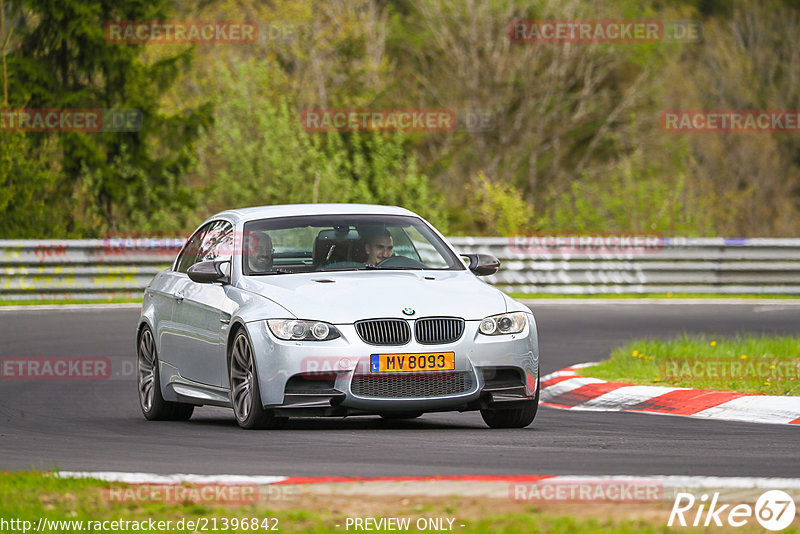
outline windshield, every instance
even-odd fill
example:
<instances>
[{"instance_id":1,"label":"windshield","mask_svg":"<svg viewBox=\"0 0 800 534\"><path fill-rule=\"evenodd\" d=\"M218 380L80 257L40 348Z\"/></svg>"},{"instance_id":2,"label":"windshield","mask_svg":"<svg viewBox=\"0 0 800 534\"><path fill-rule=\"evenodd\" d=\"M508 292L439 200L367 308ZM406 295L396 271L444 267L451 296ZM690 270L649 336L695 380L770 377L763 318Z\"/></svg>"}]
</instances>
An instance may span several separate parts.
<instances>
[{"instance_id":1,"label":"windshield","mask_svg":"<svg viewBox=\"0 0 800 534\"><path fill-rule=\"evenodd\" d=\"M263 219L246 223L244 227L243 260L244 275L257 275L346 270L423 270L464 270L464 264L423 221L416 217L379 215L324 215Z\"/></svg>"}]
</instances>

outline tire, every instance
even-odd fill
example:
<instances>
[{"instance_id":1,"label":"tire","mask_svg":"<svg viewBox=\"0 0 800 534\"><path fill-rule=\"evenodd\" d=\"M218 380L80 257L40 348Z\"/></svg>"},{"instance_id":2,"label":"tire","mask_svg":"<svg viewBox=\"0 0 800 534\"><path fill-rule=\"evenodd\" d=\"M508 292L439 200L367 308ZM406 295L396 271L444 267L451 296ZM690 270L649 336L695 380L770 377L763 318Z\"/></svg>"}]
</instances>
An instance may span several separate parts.
<instances>
[{"instance_id":1,"label":"tire","mask_svg":"<svg viewBox=\"0 0 800 534\"><path fill-rule=\"evenodd\" d=\"M540 381L537 375L537 389L534 399L524 402L523 406L519 408L507 409L484 409L480 410L484 422L491 428L522 428L526 427L532 423L536 415L538 409L540 388Z\"/></svg>"},{"instance_id":2,"label":"tire","mask_svg":"<svg viewBox=\"0 0 800 534\"><path fill-rule=\"evenodd\" d=\"M381 417L388 420L407 420L414 419L418 418L423 415L423 412L385 412L380 414L380 418Z\"/></svg>"},{"instance_id":3,"label":"tire","mask_svg":"<svg viewBox=\"0 0 800 534\"><path fill-rule=\"evenodd\" d=\"M183 421L190 419L194 409L194 405L165 401L163 398L160 386L160 378L157 352L152 332L149 326L144 326L138 337L137 349L139 405L145 418L152 421L160 420Z\"/></svg>"},{"instance_id":4,"label":"tire","mask_svg":"<svg viewBox=\"0 0 800 534\"><path fill-rule=\"evenodd\" d=\"M278 429L284 427L289 418L275 416L273 411L264 408L261 401L259 384L252 346L245 331L241 328L235 335L229 356L229 370L231 403L233 408L237 423L242 429Z\"/></svg>"}]
</instances>

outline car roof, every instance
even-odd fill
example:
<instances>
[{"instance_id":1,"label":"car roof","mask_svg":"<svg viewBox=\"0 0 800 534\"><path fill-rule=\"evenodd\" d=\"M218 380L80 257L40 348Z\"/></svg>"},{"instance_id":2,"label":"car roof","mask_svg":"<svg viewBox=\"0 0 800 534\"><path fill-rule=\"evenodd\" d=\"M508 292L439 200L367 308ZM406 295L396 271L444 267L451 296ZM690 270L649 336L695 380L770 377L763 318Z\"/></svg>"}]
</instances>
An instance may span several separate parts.
<instances>
[{"instance_id":1,"label":"car roof","mask_svg":"<svg viewBox=\"0 0 800 534\"><path fill-rule=\"evenodd\" d=\"M402 207L365 204L332 203L328 204L294 204L252 207L222 211L212 216L208 220L225 216L234 219L239 222L267 218L310 215L339 215L346 214L395 215L417 216L416 214Z\"/></svg>"}]
</instances>

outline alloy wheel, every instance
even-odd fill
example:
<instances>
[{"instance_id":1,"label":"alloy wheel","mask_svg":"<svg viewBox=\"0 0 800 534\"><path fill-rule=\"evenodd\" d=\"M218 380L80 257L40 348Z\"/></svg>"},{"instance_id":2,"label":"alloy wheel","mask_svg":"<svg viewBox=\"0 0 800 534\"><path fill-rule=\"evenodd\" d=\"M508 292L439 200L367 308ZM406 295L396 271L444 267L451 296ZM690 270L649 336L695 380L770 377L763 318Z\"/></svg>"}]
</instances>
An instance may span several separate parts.
<instances>
[{"instance_id":1,"label":"alloy wheel","mask_svg":"<svg viewBox=\"0 0 800 534\"><path fill-rule=\"evenodd\" d=\"M153 337L150 329L145 329L140 337L138 348L138 381L139 397L142 408L146 412L151 412L154 400L156 383L156 367L155 346Z\"/></svg>"},{"instance_id":2,"label":"alloy wheel","mask_svg":"<svg viewBox=\"0 0 800 534\"><path fill-rule=\"evenodd\" d=\"M253 382L254 378L252 350L246 335L239 335L235 340L232 353L231 366L231 398L233 406L237 419L242 421L247 419L250 413L253 396Z\"/></svg>"}]
</instances>

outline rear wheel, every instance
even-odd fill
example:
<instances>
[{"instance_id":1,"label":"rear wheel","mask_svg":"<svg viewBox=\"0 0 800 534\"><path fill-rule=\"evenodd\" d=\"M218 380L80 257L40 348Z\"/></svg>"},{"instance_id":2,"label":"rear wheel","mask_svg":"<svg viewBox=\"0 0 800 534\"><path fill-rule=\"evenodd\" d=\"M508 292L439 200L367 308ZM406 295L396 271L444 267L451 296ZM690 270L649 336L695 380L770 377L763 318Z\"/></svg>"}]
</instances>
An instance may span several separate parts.
<instances>
[{"instance_id":1,"label":"rear wheel","mask_svg":"<svg viewBox=\"0 0 800 534\"><path fill-rule=\"evenodd\" d=\"M482 418L490 428L524 428L532 423L537 413L539 401L540 383L538 375L537 378L537 387L534 399L528 401L524 401L520 407L509 409L484 409L480 410Z\"/></svg>"},{"instance_id":2,"label":"rear wheel","mask_svg":"<svg viewBox=\"0 0 800 534\"><path fill-rule=\"evenodd\" d=\"M244 331L240 330L236 335L232 346L229 361L230 373L231 401L237 422L243 429L275 429L282 428L289 418L275 416L272 410L264 409L261 400L253 350L248 337Z\"/></svg>"},{"instance_id":3,"label":"rear wheel","mask_svg":"<svg viewBox=\"0 0 800 534\"><path fill-rule=\"evenodd\" d=\"M163 398L160 387L160 382L158 358L153 336L149 327L145 326L141 331L137 348L138 370L138 386L140 407L145 418L149 420L187 420L192 416L194 405L165 401Z\"/></svg>"}]
</instances>

